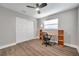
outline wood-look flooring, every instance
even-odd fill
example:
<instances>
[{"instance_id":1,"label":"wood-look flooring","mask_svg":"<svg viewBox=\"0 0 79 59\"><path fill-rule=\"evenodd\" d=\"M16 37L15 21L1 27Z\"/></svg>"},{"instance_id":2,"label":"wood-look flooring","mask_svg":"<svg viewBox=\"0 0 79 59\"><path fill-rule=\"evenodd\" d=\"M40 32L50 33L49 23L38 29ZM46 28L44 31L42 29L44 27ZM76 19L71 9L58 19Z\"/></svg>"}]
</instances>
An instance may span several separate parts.
<instances>
[{"instance_id":1,"label":"wood-look flooring","mask_svg":"<svg viewBox=\"0 0 79 59\"><path fill-rule=\"evenodd\" d=\"M40 40L36 39L28 41L15 45L16 46L14 46L3 49L0 50L0 56L78 56L79 55L76 49L71 47L65 46L64 47L64 48L59 47L56 43L55 46L53 43L52 46L47 46L46 48L46 46L41 44Z\"/></svg>"}]
</instances>

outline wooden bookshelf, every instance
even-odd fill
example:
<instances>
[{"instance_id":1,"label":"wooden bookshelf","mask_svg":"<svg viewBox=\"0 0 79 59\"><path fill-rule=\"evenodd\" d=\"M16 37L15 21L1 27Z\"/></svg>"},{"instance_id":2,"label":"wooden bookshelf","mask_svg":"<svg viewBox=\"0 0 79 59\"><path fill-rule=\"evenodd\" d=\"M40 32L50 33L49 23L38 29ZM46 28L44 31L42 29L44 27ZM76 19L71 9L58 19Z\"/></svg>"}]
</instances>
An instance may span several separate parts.
<instances>
[{"instance_id":1,"label":"wooden bookshelf","mask_svg":"<svg viewBox=\"0 0 79 59\"><path fill-rule=\"evenodd\" d=\"M41 40L43 40L44 33L41 29L40 31L39 38Z\"/></svg>"},{"instance_id":2,"label":"wooden bookshelf","mask_svg":"<svg viewBox=\"0 0 79 59\"><path fill-rule=\"evenodd\" d=\"M58 44L60 47L64 47L64 30L58 30Z\"/></svg>"}]
</instances>

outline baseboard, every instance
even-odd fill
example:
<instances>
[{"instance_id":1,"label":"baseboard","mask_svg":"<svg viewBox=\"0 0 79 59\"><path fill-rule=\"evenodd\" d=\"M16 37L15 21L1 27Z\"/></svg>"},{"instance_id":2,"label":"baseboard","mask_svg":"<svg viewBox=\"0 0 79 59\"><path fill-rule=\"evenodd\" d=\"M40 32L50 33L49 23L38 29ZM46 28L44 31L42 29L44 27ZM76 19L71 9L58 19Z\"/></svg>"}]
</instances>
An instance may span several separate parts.
<instances>
[{"instance_id":1,"label":"baseboard","mask_svg":"<svg viewBox=\"0 0 79 59\"><path fill-rule=\"evenodd\" d=\"M72 47L77 49L77 50L79 54L79 47L76 45L65 43L64 45Z\"/></svg>"},{"instance_id":2,"label":"baseboard","mask_svg":"<svg viewBox=\"0 0 79 59\"><path fill-rule=\"evenodd\" d=\"M1 49L13 46L20 43L31 40L30 38L29 40L25 40L18 42L13 43L2 46L0 46L0 50Z\"/></svg>"},{"instance_id":3,"label":"baseboard","mask_svg":"<svg viewBox=\"0 0 79 59\"><path fill-rule=\"evenodd\" d=\"M6 48L12 46L16 45L16 43L10 43L12 44L3 45L5 46L0 46L0 49Z\"/></svg>"},{"instance_id":4,"label":"baseboard","mask_svg":"<svg viewBox=\"0 0 79 59\"><path fill-rule=\"evenodd\" d=\"M16 42L16 44L20 43L31 40L37 39L37 37L32 37L34 38L29 38L29 40L26 39L22 41Z\"/></svg>"},{"instance_id":5,"label":"baseboard","mask_svg":"<svg viewBox=\"0 0 79 59\"><path fill-rule=\"evenodd\" d=\"M77 47L77 50L79 54L79 47Z\"/></svg>"},{"instance_id":6,"label":"baseboard","mask_svg":"<svg viewBox=\"0 0 79 59\"><path fill-rule=\"evenodd\" d=\"M72 44L64 43L64 45L72 47L77 48L77 46Z\"/></svg>"},{"instance_id":7,"label":"baseboard","mask_svg":"<svg viewBox=\"0 0 79 59\"><path fill-rule=\"evenodd\" d=\"M79 54L79 47L76 45L65 43L63 44L70 47L76 48ZM58 43L57 41L53 41L53 42Z\"/></svg>"},{"instance_id":8,"label":"baseboard","mask_svg":"<svg viewBox=\"0 0 79 59\"><path fill-rule=\"evenodd\" d=\"M70 47L76 48L79 54L79 47L76 45L65 43L63 44ZM51 41L57 43L59 42L56 41Z\"/></svg>"},{"instance_id":9,"label":"baseboard","mask_svg":"<svg viewBox=\"0 0 79 59\"><path fill-rule=\"evenodd\" d=\"M0 46L0 50L1 49L13 46L19 43L21 43L26 41L33 40L31 39L27 40L24 40L20 42L17 42L9 44L2 46ZM35 39L34 37L33 39Z\"/></svg>"}]
</instances>

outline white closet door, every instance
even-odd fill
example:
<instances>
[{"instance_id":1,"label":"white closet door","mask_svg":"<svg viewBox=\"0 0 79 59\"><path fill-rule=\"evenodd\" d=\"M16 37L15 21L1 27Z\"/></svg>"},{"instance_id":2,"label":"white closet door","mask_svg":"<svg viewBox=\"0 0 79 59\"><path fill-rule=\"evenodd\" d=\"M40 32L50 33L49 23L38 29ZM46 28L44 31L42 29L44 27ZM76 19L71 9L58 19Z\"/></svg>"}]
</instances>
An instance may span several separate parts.
<instances>
[{"instance_id":1,"label":"white closet door","mask_svg":"<svg viewBox=\"0 0 79 59\"><path fill-rule=\"evenodd\" d=\"M33 21L30 21L25 19L19 18L17 16L16 21L16 41L17 43L29 40L34 38L34 25Z\"/></svg>"}]
</instances>

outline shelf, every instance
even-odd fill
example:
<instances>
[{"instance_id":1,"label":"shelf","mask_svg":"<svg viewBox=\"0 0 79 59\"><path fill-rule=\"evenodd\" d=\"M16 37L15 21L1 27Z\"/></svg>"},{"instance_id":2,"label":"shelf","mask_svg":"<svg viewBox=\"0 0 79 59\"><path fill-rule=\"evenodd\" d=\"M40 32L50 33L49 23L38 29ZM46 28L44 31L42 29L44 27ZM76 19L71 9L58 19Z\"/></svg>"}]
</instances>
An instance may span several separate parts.
<instances>
[{"instance_id":1,"label":"shelf","mask_svg":"<svg viewBox=\"0 0 79 59\"><path fill-rule=\"evenodd\" d=\"M62 42L64 41L62 40L57 40Z\"/></svg>"},{"instance_id":2,"label":"shelf","mask_svg":"<svg viewBox=\"0 0 79 59\"><path fill-rule=\"evenodd\" d=\"M62 47L64 47L64 30L58 30L58 45Z\"/></svg>"}]
</instances>

